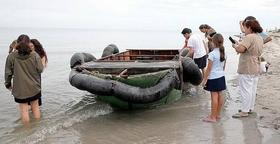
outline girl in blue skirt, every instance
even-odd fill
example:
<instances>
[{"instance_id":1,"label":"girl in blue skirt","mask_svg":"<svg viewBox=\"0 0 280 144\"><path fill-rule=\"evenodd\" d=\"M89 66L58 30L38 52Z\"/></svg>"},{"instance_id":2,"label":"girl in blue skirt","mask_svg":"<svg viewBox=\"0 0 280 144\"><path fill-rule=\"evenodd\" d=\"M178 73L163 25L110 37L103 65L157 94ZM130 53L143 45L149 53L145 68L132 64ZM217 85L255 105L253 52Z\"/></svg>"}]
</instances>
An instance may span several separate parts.
<instances>
[{"instance_id":1,"label":"girl in blue skirt","mask_svg":"<svg viewBox=\"0 0 280 144\"><path fill-rule=\"evenodd\" d=\"M225 75L224 72L226 59L225 58L225 52L223 44L224 40L222 35L218 33L213 36L213 42L214 46L213 51L211 51L208 55L208 60L207 69L202 82L202 86L203 86L205 90L210 91L211 95L211 111L210 115L203 119L204 122L218 122L216 121L220 119L220 114L224 101L224 97L222 91L226 89Z\"/></svg>"}]
</instances>

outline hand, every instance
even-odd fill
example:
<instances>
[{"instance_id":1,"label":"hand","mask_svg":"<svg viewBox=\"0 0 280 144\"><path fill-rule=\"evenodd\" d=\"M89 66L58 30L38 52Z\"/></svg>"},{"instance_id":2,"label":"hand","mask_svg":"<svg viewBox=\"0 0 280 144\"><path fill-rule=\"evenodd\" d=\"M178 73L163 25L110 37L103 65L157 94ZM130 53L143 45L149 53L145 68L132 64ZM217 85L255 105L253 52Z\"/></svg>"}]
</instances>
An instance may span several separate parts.
<instances>
[{"instance_id":1,"label":"hand","mask_svg":"<svg viewBox=\"0 0 280 144\"><path fill-rule=\"evenodd\" d=\"M206 87L206 84L207 80L203 80L201 84L203 86L201 87Z\"/></svg>"},{"instance_id":2,"label":"hand","mask_svg":"<svg viewBox=\"0 0 280 144\"><path fill-rule=\"evenodd\" d=\"M239 44L237 44L232 44L232 46L235 50L238 45Z\"/></svg>"},{"instance_id":3,"label":"hand","mask_svg":"<svg viewBox=\"0 0 280 144\"><path fill-rule=\"evenodd\" d=\"M8 91L12 91L12 86L6 89L10 90Z\"/></svg>"}]
</instances>

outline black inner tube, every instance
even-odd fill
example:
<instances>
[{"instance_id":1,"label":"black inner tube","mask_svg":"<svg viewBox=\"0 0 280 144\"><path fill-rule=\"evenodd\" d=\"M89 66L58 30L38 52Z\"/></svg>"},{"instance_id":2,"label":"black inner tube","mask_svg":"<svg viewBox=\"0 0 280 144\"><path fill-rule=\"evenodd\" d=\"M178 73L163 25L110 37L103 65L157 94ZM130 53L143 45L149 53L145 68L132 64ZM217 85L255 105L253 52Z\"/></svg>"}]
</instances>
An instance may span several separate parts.
<instances>
[{"instance_id":1,"label":"black inner tube","mask_svg":"<svg viewBox=\"0 0 280 144\"><path fill-rule=\"evenodd\" d=\"M154 102L162 98L168 94L173 88L178 88L180 84L180 82L176 71L174 70L170 70L166 76L159 81L159 83L154 86L147 88L143 88L131 86L117 81L109 80L96 77L91 75L83 74L82 74L78 72L74 69L72 69L69 79L71 85L81 90L85 90L94 94L96 94L102 96L114 95L115 96L122 100L133 103L147 103Z\"/></svg>"}]
</instances>

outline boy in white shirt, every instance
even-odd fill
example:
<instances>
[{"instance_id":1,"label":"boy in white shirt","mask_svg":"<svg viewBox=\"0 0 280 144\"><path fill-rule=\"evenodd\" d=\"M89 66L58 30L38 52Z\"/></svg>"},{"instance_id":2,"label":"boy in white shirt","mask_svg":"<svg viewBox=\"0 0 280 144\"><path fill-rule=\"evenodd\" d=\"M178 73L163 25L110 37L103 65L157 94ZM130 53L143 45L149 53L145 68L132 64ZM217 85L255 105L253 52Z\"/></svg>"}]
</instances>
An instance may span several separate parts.
<instances>
[{"instance_id":1,"label":"boy in white shirt","mask_svg":"<svg viewBox=\"0 0 280 144\"><path fill-rule=\"evenodd\" d=\"M202 72L203 77L205 72L204 68L206 67L207 60L207 56L206 51L205 44L202 37L200 35L196 34L192 34L192 33L191 29L187 28L184 28L181 33L182 33L188 42L187 45L187 47L189 51L187 55L188 56L194 59L194 61L202 71Z\"/></svg>"}]
</instances>

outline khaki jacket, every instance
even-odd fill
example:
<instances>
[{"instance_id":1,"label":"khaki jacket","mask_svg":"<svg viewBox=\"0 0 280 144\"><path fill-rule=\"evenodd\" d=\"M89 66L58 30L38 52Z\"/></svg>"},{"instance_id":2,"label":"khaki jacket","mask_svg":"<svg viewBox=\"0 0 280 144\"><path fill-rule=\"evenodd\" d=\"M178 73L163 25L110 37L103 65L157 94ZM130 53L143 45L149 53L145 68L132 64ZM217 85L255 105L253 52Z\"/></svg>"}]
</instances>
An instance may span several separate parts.
<instances>
[{"instance_id":1,"label":"khaki jacket","mask_svg":"<svg viewBox=\"0 0 280 144\"><path fill-rule=\"evenodd\" d=\"M5 68L5 86L8 88L12 87L12 92L13 96L19 99L24 99L29 98L37 94L41 91L41 74L43 70L43 65L41 61L40 56L35 52L31 52L29 55L21 56L16 52L12 52L7 56Z\"/></svg>"},{"instance_id":2,"label":"khaki jacket","mask_svg":"<svg viewBox=\"0 0 280 144\"><path fill-rule=\"evenodd\" d=\"M240 54L238 68L238 73L241 74L255 75L260 73L260 57L262 52L263 46L263 40L259 34L249 34L245 36L240 44L244 46L246 49L246 51L245 52Z\"/></svg>"}]
</instances>

